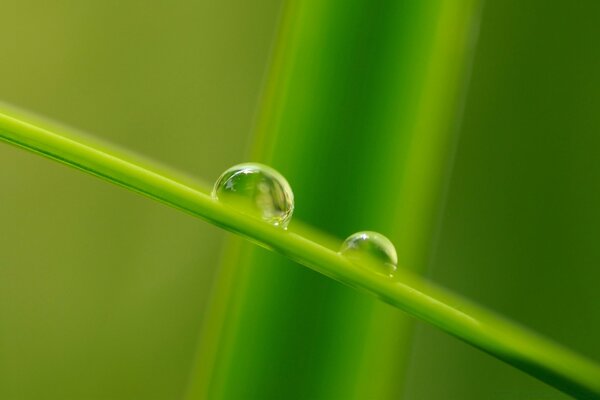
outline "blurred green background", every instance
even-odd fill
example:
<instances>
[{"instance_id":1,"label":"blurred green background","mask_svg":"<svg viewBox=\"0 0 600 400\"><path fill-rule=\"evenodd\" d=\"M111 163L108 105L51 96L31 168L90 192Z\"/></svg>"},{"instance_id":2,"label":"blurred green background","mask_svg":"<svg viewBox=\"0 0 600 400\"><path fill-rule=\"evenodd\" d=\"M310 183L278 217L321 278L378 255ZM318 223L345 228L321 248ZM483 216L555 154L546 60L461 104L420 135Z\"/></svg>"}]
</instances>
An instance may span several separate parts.
<instances>
[{"instance_id":1,"label":"blurred green background","mask_svg":"<svg viewBox=\"0 0 600 400\"><path fill-rule=\"evenodd\" d=\"M488 0L484 9L456 156L434 262L430 269L431 279L600 361L600 247L596 243L600 233L600 51L600 3L594 1ZM68 168L8 146L0 146L0 399L171 399L181 397L186 387L212 279L226 234L209 224ZM88 2L59 0L55 2L3 0L0 30L0 101L45 116L210 183L227 167L245 160L258 102L283 1L269 0L254 4L237 0L220 1ZM567 397L518 371L428 326L419 324L414 342L406 399L559 399Z\"/></svg>"}]
</instances>

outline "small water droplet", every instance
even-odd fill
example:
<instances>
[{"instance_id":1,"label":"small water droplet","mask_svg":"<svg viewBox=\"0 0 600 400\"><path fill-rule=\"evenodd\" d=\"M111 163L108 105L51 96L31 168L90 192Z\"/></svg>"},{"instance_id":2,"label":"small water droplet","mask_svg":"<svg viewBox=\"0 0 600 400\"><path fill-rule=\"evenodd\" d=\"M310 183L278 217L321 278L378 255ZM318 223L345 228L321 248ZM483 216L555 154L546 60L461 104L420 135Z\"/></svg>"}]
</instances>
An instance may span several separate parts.
<instances>
[{"instance_id":1,"label":"small water droplet","mask_svg":"<svg viewBox=\"0 0 600 400\"><path fill-rule=\"evenodd\" d=\"M353 234L346 239L341 246L340 253L352 260L359 262L366 262L372 265L379 266L378 271L390 276L397 270L397 254L394 246L390 240L380 233L369 231L362 231Z\"/></svg>"},{"instance_id":2,"label":"small water droplet","mask_svg":"<svg viewBox=\"0 0 600 400\"><path fill-rule=\"evenodd\" d=\"M286 229L288 224L291 219L294 207L294 200L293 193L289 184L283 176L272 168L258 163L247 163L234 166L225 171L219 178L213 187L212 198L232 205L243 212L260 218L276 226L280 226Z\"/></svg>"}]
</instances>

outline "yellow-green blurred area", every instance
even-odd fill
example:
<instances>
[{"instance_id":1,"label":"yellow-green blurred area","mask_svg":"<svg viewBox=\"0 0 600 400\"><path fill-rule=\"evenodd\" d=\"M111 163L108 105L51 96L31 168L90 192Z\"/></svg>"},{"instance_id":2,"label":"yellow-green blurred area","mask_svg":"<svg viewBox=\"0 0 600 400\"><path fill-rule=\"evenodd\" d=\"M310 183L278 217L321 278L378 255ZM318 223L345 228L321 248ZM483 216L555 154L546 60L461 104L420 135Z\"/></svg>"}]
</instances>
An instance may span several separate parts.
<instances>
[{"instance_id":1,"label":"yellow-green blurred area","mask_svg":"<svg viewBox=\"0 0 600 400\"><path fill-rule=\"evenodd\" d=\"M600 3L596 1L488 0L484 7L456 154L436 249L429 275L434 281L522 323L600 362L600 112ZM182 213L69 168L3 144L0 155L0 399L178 399L185 391L225 234L217 228ZM209 183L228 167L245 160L283 0L245 1L29 1L3 0L0 9L0 101L50 119L129 150ZM567 397L515 369L428 326L417 325L408 377L406 399L561 399Z\"/></svg>"}]
</instances>

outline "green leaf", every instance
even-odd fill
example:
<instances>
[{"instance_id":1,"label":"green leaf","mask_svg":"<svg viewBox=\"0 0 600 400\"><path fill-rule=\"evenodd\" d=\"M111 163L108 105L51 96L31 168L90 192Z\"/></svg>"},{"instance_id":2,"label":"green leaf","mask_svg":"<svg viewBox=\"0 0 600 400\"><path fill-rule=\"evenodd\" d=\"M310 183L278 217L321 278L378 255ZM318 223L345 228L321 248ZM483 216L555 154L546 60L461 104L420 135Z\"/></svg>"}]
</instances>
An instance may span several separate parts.
<instances>
[{"instance_id":1,"label":"green leaf","mask_svg":"<svg viewBox=\"0 0 600 400\"><path fill-rule=\"evenodd\" d=\"M479 1L448 2L438 1L289 0L262 104L252 159L277 167L292 183L299 203L297 217L341 238L365 229L380 231L396 243L403 267L424 273L435 248L436 229L453 152L460 110L480 9ZM329 399L399 398L404 392L412 335L412 320L384 304L318 276L272 254L242 244L238 257L228 257L216 285L216 297L200 340L197 369L192 375L188 399L236 399L250 396L265 399L278 399L282 393L293 393L294 398ZM265 282L276 282L277 287L266 291Z\"/></svg>"},{"instance_id":2,"label":"green leaf","mask_svg":"<svg viewBox=\"0 0 600 400\"><path fill-rule=\"evenodd\" d=\"M308 228L292 225L288 232L247 216L212 199L208 194L131 162L4 114L0 114L0 139L89 173L182 210L247 238L345 284L372 294L380 299L457 337L572 395L582 398L600 398L600 367L589 360L497 316L490 312L423 280L402 268L394 279L375 273L368 265L356 265L335 252L335 241L325 239ZM319 242L313 240L312 235L318 238Z\"/></svg>"}]
</instances>

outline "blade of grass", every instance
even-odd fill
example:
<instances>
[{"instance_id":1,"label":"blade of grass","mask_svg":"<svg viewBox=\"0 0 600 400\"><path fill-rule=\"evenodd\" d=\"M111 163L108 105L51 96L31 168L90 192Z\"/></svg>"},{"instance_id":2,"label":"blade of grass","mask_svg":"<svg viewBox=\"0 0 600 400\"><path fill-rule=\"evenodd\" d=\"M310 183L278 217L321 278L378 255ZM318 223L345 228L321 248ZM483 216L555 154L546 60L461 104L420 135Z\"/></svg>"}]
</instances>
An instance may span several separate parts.
<instances>
[{"instance_id":1,"label":"blade of grass","mask_svg":"<svg viewBox=\"0 0 600 400\"><path fill-rule=\"evenodd\" d=\"M335 243L318 243L300 234L308 229L290 227L292 231L288 232L254 219L215 201L207 194L133 163L4 114L0 114L0 140L4 141L76 168L189 213L274 250L314 270L350 286L372 294L384 301L453 335L576 397L587 399L600 399L600 366L548 340L497 316L490 312L427 282L403 268L394 280L378 274L368 266L355 265L332 249Z\"/></svg>"}]
</instances>

